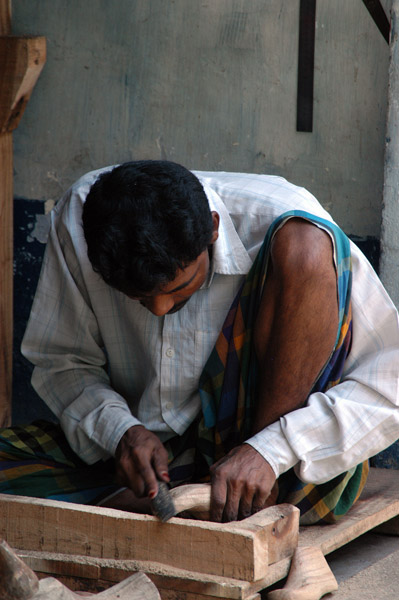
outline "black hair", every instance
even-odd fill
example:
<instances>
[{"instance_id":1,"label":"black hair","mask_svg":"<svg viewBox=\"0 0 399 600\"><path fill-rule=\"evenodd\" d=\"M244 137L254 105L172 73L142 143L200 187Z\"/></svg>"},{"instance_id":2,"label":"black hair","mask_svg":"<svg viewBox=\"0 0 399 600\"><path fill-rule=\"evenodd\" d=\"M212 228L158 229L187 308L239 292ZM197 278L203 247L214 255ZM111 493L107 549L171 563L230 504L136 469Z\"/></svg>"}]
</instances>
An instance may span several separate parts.
<instances>
[{"instance_id":1,"label":"black hair","mask_svg":"<svg viewBox=\"0 0 399 600\"><path fill-rule=\"evenodd\" d=\"M206 195L198 178L183 166L167 161L136 161L123 164L100 175L89 191L83 209L83 228L88 250L88 256L94 270L99 273L106 283L124 293L133 296L151 292L158 287L173 280L177 272L196 260L211 242L213 229L211 213Z\"/></svg>"}]
</instances>

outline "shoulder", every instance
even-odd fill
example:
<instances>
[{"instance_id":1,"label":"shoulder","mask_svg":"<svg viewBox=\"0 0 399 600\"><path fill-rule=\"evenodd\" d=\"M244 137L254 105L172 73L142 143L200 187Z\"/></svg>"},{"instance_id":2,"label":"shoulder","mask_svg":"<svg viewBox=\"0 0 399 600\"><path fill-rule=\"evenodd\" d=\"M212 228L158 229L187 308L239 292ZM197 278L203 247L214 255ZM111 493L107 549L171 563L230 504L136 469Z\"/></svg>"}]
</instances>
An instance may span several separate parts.
<instances>
[{"instance_id":1,"label":"shoulder","mask_svg":"<svg viewBox=\"0 0 399 600\"><path fill-rule=\"evenodd\" d=\"M293 209L304 210L325 217L329 215L313 195L303 187L291 183L282 177L274 175L245 173L193 171L202 183L208 186L218 194L229 210L235 214L245 213L249 211L261 214L270 214L275 218L281 214Z\"/></svg>"}]
</instances>

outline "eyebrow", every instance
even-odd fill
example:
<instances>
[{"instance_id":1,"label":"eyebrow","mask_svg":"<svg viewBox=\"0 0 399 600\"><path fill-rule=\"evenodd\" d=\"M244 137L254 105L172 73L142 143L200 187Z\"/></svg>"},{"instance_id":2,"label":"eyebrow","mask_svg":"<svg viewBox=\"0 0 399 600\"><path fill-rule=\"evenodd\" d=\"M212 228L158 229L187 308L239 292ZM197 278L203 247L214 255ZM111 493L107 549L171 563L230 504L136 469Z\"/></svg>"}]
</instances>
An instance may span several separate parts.
<instances>
[{"instance_id":1,"label":"eyebrow","mask_svg":"<svg viewBox=\"0 0 399 600\"><path fill-rule=\"evenodd\" d=\"M195 272L191 277L190 279L173 289L166 292L166 294L170 294L180 290L188 286L195 278L200 268L199 265L197 269Z\"/></svg>"}]
</instances>

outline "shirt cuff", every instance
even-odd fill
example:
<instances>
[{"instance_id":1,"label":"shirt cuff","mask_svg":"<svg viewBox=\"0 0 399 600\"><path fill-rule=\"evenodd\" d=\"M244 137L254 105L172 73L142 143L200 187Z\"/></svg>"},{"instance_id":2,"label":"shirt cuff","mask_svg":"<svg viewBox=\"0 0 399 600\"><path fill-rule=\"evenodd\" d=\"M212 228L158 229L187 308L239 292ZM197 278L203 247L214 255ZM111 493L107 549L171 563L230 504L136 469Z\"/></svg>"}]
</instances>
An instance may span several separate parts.
<instances>
[{"instance_id":1,"label":"shirt cuff","mask_svg":"<svg viewBox=\"0 0 399 600\"><path fill-rule=\"evenodd\" d=\"M287 441L282 431L279 420L267 427L250 438L245 442L253 447L271 466L277 478L283 473L293 467L300 461Z\"/></svg>"},{"instance_id":2,"label":"shirt cuff","mask_svg":"<svg viewBox=\"0 0 399 600\"><path fill-rule=\"evenodd\" d=\"M141 421L137 419L128 411L122 409L118 410L113 406L112 408L103 410L100 418L98 418L92 431L91 438L95 443L112 456L115 456L116 449L124 433L131 427L137 425L142 425ZM81 427L85 430L85 418L81 423ZM92 428L94 426L90 424Z\"/></svg>"}]
</instances>

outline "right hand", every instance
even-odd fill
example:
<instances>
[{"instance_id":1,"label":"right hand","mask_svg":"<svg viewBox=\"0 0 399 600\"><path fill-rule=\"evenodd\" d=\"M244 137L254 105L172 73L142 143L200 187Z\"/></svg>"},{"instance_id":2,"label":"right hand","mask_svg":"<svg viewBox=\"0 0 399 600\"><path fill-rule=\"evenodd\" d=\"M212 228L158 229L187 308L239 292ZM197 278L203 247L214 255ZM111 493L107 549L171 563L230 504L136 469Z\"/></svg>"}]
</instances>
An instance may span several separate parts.
<instances>
[{"instance_id":1,"label":"right hand","mask_svg":"<svg viewBox=\"0 0 399 600\"><path fill-rule=\"evenodd\" d=\"M117 481L122 484L131 489L137 497L142 497L147 496L151 499L157 495L158 491L158 485L157 480L162 480L166 482L170 480L168 472L168 455L166 450L156 435L141 425L136 425L129 428L122 437L117 447L115 455Z\"/></svg>"}]
</instances>

